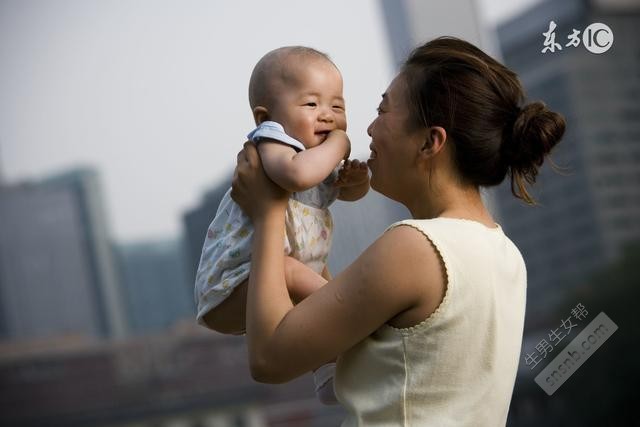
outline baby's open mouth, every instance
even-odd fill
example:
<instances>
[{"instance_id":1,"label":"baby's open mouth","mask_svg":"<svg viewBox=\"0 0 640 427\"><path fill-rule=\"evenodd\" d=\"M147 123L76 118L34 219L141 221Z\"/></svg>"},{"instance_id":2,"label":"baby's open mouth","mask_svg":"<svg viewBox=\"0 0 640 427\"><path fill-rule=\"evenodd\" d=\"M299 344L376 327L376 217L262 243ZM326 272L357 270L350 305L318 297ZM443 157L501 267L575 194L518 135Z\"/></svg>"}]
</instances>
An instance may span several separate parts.
<instances>
[{"instance_id":1,"label":"baby's open mouth","mask_svg":"<svg viewBox=\"0 0 640 427\"><path fill-rule=\"evenodd\" d=\"M315 132L315 135L319 136L323 141L327 138L330 132L331 131L327 130L325 131L319 131Z\"/></svg>"}]
</instances>

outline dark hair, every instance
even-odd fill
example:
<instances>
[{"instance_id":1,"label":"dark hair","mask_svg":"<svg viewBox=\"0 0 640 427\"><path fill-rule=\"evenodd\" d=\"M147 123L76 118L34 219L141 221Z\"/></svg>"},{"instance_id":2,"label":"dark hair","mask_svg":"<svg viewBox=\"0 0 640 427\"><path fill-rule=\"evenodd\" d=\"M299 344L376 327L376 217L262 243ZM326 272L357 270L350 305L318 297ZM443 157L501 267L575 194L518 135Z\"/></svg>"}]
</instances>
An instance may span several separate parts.
<instances>
[{"instance_id":1,"label":"dark hair","mask_svg":"<svg viewBox=\"0 0 640 427\"><path fill-rule=\"evenodd\" d=\"M543 102L534 102L523 106L524 91L516 74L470 43L453 37L442 37L433 40L415 49L402 66L401 73L407 83L411 127L441 126L446 130L448 137L452 142L454 161L463 181L478 186L494 186L500 184L509 173L511 181L511 190L514 196L530 204L536 203L526 190L526 183L533 184L545 157L564 135L565 121L561 115L548 109Z\"/></svg>"}]
</instances>

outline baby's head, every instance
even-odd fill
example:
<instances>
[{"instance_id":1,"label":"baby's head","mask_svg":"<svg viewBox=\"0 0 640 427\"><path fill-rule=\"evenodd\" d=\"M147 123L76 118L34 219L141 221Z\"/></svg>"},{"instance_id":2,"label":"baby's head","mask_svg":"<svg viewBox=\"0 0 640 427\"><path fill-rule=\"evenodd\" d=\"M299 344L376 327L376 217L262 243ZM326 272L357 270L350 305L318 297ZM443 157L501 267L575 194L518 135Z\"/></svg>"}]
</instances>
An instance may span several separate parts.
<instances>
[{"instance_id":1,"label":"baby's head","mask_svg":"<svg viewBox=\"0 0 640 427\"><path fill-rule=\"evenodd\" d=\"M323 142L331 130L338 129L346 130L346 119L342 77L338 69L327 55L311 48L299 46L277 48L263 56L252 71L249 87L249 99L256 125L268 120L279 122L287 134L298 140L307 148L311 148Z\"/></svg>"}]
</instances>

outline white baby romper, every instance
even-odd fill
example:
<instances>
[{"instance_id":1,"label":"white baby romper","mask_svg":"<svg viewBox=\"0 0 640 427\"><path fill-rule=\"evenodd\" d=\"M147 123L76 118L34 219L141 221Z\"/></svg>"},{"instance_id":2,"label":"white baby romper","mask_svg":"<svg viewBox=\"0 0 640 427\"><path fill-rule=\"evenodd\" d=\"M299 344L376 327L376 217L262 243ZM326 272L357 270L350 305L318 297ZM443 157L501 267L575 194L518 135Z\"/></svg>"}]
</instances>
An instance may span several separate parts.
<instances>
[{"instance_id":1,"label":"white baby romper","mask_svg":"<svg viewBox=\"0 0 640 427\"><path fill-rule=\"evenodd\" d=\"M214 218L207 231L196 276L195 287L195 298L197 306L197 321L204 326L203 316L229 296L235 287L244 281L249 276L253 229L249 219L231 198L229 189L223 197ZM305 264L319 274L323 271L327 260L332 238L333 223L331 214L328 208L337 198L338 190L333 184L337 176L337 168L320 184L305 191L292 193L286 211L284 237L285 254L293 257ZM262 138L274 139L291 146L298 151L304 150L304 146L298 141L285 134L282 125L268 121L263 123L247 136L250 140L257 144Z\"/></svg>"}]
</instances>

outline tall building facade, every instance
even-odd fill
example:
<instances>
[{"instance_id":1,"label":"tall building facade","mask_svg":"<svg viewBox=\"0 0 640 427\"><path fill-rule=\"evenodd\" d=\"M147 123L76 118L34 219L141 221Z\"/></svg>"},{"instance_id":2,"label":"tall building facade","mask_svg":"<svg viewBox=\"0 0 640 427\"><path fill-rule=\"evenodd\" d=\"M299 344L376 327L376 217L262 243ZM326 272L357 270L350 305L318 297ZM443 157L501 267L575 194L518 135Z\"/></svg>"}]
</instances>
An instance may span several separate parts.
<instances>
[{"instance_id":1,"label":"tall building facade","mask_svg":"<svg viewBox=\"0 0 640 427\"><path fill-rule=\"evenodd\" d=\"M180 320L194 316L192 292L186 287L185 256L185 250L182 240L171 240L118 245L116 251L117 262L121 280L127 316L131 333L138 335L156 332L164 330L175 324Z\"/></svg>"},{"instance_id":2,"label":"tall building facade","mask_svg":"<svg viewBox=\"0 0 640 427\"><path fill-rule=\"evenodd\" d=\"M569 283L577 283L586 273L616 257L626 242L640 239L640 102L640 5L631 2L613 1L566 0L544 2L498 27L498 36L505 64L518 73L530 100L543 100L550 108L563 114L567 122L567 130L563 140L552 154L552 159L561 169L559 174L548 166L543 167L534 190L540 207L530 207L513 198L507 184L499 188L496 199L503 217L504 229L520 248L527 262L530 288L535 289L530 302L542 309ZM613 31L614 43L606 53L592 54L584 45L586 28L593 23L604 23ZM555 25L555 41L562 49L545 50L545 35ZM578 46L569 45L570 37L576 30L581 32Z\"/></svg>"},{"instance_id":3,"label":"tall building facade","mask_svg":"<svg viewBox=\"0 0 640 427\"><path fill-rule=\"evenodd\" d=\"M419 0L379 0L382 9L388 37L388 41L394 63L394 68L398 68L404 61L413 48L436 37L445 36L454 36L468 41L480 47L491 54L495 54L497 47L491 33L487 31L481 23L477 4L477 0L450 0L446 2L431 2Z\"/></svg>"},{"instance_id":4,"label":"tall building facade","mask_svg":"<svg viewBox=\"0 0 640 427\"><path fill-rule=\"evenodd\" d=\"M98 176L93 170L84 169L70 172L36 183L0 187L0 329L3 340L41 338L59 335L84 335L92 337L123 337L126 332L126 325L114 262Z\"/></svg>"}]
</instances>

